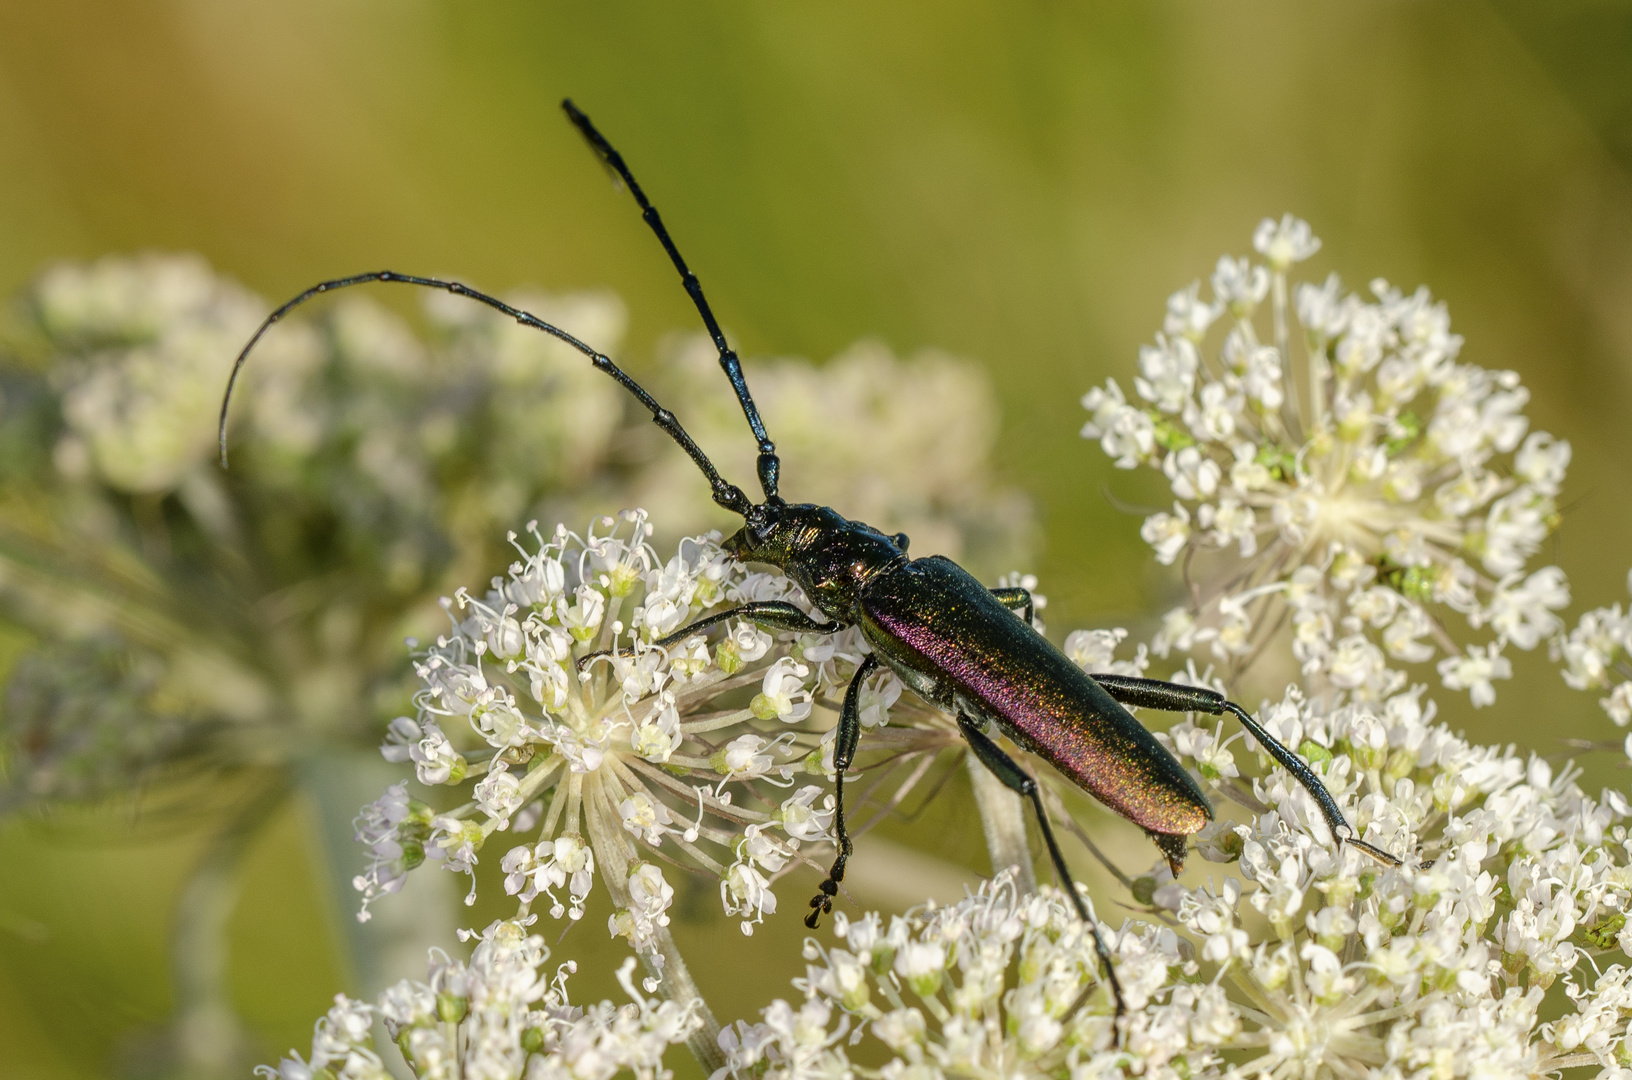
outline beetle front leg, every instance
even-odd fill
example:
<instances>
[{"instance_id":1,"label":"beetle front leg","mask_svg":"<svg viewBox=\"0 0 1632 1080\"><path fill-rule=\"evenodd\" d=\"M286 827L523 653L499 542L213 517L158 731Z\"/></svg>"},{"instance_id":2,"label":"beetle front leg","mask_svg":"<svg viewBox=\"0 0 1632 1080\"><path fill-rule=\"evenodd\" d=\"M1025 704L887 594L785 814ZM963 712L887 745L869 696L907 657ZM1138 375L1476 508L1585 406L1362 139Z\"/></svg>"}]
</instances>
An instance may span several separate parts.
<instances>
[{"instance_id":1,"label":"beetle front leg","mask_svg":"<svg viewBox=\"0 0 1632 1080\"><path fill-rule=\"evenodd\" d=\"M1122 704L1174 712L1201 712L1213 715L1233 714L1274 759L1292 774L1311 796L1339 844L1350 844L1386 865L1401 866L1402 860L1358 838L1321 780L1301 757L1276 739L1243 708L1208 688L1139 677L1107 674L1091 674L1092 678Z\"/></svg>"},{"instance_id":2,"label":"beetle front leg","mask_svg":"<svg viewBox=\"0 0 1632 1080\"><path fill-rule=\"evenodd\" d=\"M795 632L836 632L847 628L849 624L837 622L817 622L797 606L784 601L763 601L747 603L703 618L689 625L653 641L650 645L660 648L668 648L685 640L701 631L733 618L743 618L772 629ZM610 655L610 650L603 650L582 656L577 662L578 670L583 671L588 664L598 658Z\"/></svg>"},{"instance_id":3,"label":"beetle front leg","mask_svg":"<svg viewBox=\"0 0 1632 1080\"><path fill-rule=\"evenodd\" d=\"M827 877L820 883L819 891L810 901L811 910L804 920L808 928L815 929L822 914L832 912L832 899L844 877L847 861L853 848L845 823L843 795L845 774L854 760L861 730L859 715L859 693L864 681L879 665L876 654L868 653L858 668L847 688L840 714L834 748L835 786L835 825L837 854Z\"/></svg>"},{"instance_id":4,"label":"beetle front leg","mask_svg":"<svg viewBox=\"0 0 1632 1080\"><path fill-rule=\"evenodd\" d=\"M1037 781L1004 752L986 733L981 723L960 709L958 719L960 731L981 763L1009 789L1030 800L1036 813L1039 827L1062 886L1072 902L1080 918L1090 931L1096 951L1114 995L1118 1022L1125 1016L1126 1008L1122 990L1110 953L1101 936L1096 922L1091 918L1071 876L1051 828L1047 814L1043 806Z\"/></svg>"}]
</instances>

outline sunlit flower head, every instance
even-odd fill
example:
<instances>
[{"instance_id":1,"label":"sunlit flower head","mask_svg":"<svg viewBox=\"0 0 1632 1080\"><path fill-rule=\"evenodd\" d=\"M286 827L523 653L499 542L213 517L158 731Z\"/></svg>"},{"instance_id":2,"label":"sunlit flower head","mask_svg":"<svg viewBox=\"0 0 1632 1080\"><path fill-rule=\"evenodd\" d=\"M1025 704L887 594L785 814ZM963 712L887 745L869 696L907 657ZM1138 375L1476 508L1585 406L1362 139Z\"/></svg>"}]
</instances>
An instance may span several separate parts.
<instances>
[{"instance_id":1,"label":"sunlit flower head","mask_svg":"<svg viewBox=\"0 0 1632 1080\"><path fill-rule=\"evenodd\" d=\"M731 1075L779 1080L852 1074L867 1060L889 1080L938 1080L953 1076L1299 1077L1541 1075L1571 1067L1624 1068L1632 1003L1631 936L1624 914L1632 889L1632 849L1626 800L1595 801L1541 759L1470 744L1436 723L1419 690L1379 702L1324 709L1292 687L1260 716L1269 729L1315 764L1358 828L1374 843L1409 855L1403 866L1387 869L1331 841L1304 790L1277 768L1248 789L1236 781L1231 752L1188 721L1170 736L1181 759L1218 783L1220 793L1248 811L1243 824L1222 818L1197 837L1204 863L1176 882L1161 861L1123 901L1153 915L1105 931L1129 1012L1118 1035L1113 1002L1079 918L1056 889L1022 896L1005 874L954 906L929 905L896 917L835 918L836 943L807 942L802 1002L775 1002L757 1023L740 1022L720 1035ZM1556 984L1564 990L1544 1013L1543 993Z\"/></svg>"},{"instance_id":2,"label":"sunlit flower head","mask_svg":"<svg viewBox=\"0 0 1632 1080\"><path fill-rule=\"evenodd\" d=\"M1435 661L1445 686L1469 691L1475 706L1494 700L1494 682L1511 675L1503 648L1530 649L1562 628L1556 612L1570 601L1561 570L1529 565L1557 521L1556 501L1570 457L1570 444L1530 428L1523 411L1529 396L1516 374L1458 362L1463 342L1425 288L1409 295L1378 279L1365 296L1344 292L1335 274L1320 284L1300 283L1289 301L1287 269L1320 248L1307 224L1290 217L1261 224L1253 243L1268 263L1222 258L1212 278L1213 300L1202 301L1197 284L1170 297L1164 332L1141 350L1131 398L1114 378L1082 399L1092 418L1083 429L1120 467L1161 469L1175 498L1171 509L1148 516L1141 531L1161 562L1184 567L1191 601L1169 613L1154 649L1208 652L1234 676L1247 669L1283 627L1302 670L1328 687L1375 700L1405 685L1397 666ZM1486 631L1485 640L1468 645L1469 631Z\"/></svg>"},{"instance_id":3,"label":"sunlit flower head","mask_svg":"<svg viewBox=\"0 0 1632 1080\"><path fill-rule=\"evenodd\" d=\"M723 907L747 932L778 908L773 878L798 862L822 867L830 857L833 694L840 693L863 655L858 634L775 636L742 621L663 649L650 643L721 607L748 600L805 600L784 576L749 571L721 552L717 535L683 541L667 560L650 545L647 517L639 511L597 521L583 538L560 527L547 536L533 527L510 569L481 598L462 591L445 601L451 628L417 656L417 714L393 721L382 753L412 768L420 784L454 786L469 800L440 815L397 784L358 818L358 836L374 853L372 865L356 882L366 901L397 888L404 872L425 859L464 873L497 848L506 891L518 898L523 916L536 909L577 920L596 881L603 882L618 907L609 929L645 949L669 919L675 864L716 877ZM876 726L900 692L888 676L874 681L863 703ZM923 737L937 749L955 738L944 718ZM581 671L579 660L607 649Z\"/></svg>"},{"instance_id":4,"label":"sunlit flower head","mask_svg":"<svg viewBox=\"0 0 1632 1080\"><path fill-rule=\"evenodd\" d=\"M425 981L402 980L384 991L373 1005L339 995L330 1011L316 1023L309 1060L293 1052L277 1066L263 1066L255 1071L268 1080L315 1080L333 1076L349 1080L385 1080L393 1075L387 1064L404 1063L416 1080L457 1080L464 1078L547 1080L605 1080L624 1072L643 1080L667 1080L672 1074L662 1061L668 1048L682 1044L703 1024L697 1008L647 997L634 985L632 958L616 973L630 1001L619 1006L609 1001L583 1007L570 1003L566 985L577 964L565 962L552 974L544 968L550 952L524 921L498 921L484 930L467 963L433 949ZM394 1047L377 1047L373 1040L374 1018L381 1019Z\"/></svg>"}]
</instances>

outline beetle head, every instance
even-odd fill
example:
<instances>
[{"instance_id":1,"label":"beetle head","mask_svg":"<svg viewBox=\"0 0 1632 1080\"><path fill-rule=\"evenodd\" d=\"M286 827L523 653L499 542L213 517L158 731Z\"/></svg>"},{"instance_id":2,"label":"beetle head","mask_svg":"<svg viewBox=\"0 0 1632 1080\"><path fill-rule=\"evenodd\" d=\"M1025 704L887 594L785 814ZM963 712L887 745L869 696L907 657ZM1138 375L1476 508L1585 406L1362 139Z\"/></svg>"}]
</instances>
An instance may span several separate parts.
<instances>
[{"instance_id":1,"label":"beetle head","mask_svg":"<svg viewBox=\"0 0 1632 1080\"><path fill-rule=\"evenodd\" d=\"M789 505L778 497L752 506L744 513L745 525L725 540L721 548L741 561L765 563L785 569L789 563L798 559L822 523L817 519L824 508L807 505Z\"/></svg>"},{"instance_id":2,"label":"beetle head","mask_svg":"<svg viewBox=\"0 0 1632 1080\"><path fill-rule=\"evenodd\" d=\"M863 523L848 520L832 508L810 504L787 504L774 498L745 511L746 524L723 543L724 551L743 561L770 564L784 571L804 592L809 600L830 617L850 621L862 587L873 575L905 559L904 538L894 539Z\"/></svg>"},{"instance_id":3,"label":"beetle head","mask_svg":"<svg viewBox=\"0 0 1632 1080\"><path fill-rule=\"evenodd\" d=\"M813 504L789 504L777 498L752 506L745 514L745 525L721 544L726 552L745 562L767 563L788 572L797 578L813 569L815 563L833 560L851 561L858 557L869 564L880 556L870 550L879 547L878 541L884 541L881 551L884 558L892 558L897 549L872 527L848 520L832 508Z\"/></svg>"}]
</instances>

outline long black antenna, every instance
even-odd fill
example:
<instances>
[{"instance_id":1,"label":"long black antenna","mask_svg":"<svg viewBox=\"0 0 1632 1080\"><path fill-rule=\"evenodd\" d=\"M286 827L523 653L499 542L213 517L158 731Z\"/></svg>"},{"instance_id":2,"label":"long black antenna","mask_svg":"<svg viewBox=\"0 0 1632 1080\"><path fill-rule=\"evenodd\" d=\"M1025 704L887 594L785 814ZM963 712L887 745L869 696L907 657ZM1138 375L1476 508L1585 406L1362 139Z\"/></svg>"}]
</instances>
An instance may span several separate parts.
<instances>
[{"instance_id":1,"label":"long black antenna","mask_svg":"<svg viewBox=\"0 0 1632 1080\"><path fill-rule=\"evenodd\" d=\"M768 435L745 380L737 354L730 347L707 301L697 276L691 271L665 227L657 210L650 202L620 154L595 127L589 118L567 98L561 104L569 118L607 166L614 171L630 191L642 212L643 219L656 235L677 270L719 353L719 362L731 383L758 446L758 475L766 500L775 500L778 496L779 459L774 444Z\"/></svg>"},{"instance_id":2,"label":"long black antenna","mask_svg":"<svg viewBox=\"0 0 1632 1080\"><path fill-rule=\"evenodd\" d=\"M715 503L745 517L753 504L739 487L724 480L676 417L609 358L567 332L527 312L458 282L385 271L378 271L327 281L314 285L277 308L262 323L236 358L223 398L218 429L220 458L223 469L228 465L227 434L228 410L237 381L248 357L263 335L294 308L324 293L370 282L400 283L437 289L474 300L508 315L521 325L547 333L588 357L596 368L612 377L651 413L652 421L684 449L710 483Z\"/></svg>"}]
</instances>

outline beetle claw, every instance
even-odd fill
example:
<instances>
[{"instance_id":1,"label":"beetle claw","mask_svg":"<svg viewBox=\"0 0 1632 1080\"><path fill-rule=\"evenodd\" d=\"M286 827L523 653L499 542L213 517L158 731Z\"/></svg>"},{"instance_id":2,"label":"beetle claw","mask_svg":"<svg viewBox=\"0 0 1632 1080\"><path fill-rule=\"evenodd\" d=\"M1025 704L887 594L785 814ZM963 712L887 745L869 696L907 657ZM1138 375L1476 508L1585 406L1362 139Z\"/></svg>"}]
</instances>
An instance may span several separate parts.
<instances>
[{"instance_id":1,"label":"beetle claw","mask_svg":"<svg viewBox=\"0 0 1632 1080\"><path fill-rule=\"evenodd\" d=\"M806 926L811 929L818 928L821 915L832 912L832 895L836 890L836 886L830 879L821 884L822 891L812 898L810 902L811 911L807 915L804 921Z\"/></svg>"}]
</instances>

